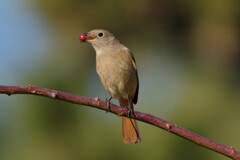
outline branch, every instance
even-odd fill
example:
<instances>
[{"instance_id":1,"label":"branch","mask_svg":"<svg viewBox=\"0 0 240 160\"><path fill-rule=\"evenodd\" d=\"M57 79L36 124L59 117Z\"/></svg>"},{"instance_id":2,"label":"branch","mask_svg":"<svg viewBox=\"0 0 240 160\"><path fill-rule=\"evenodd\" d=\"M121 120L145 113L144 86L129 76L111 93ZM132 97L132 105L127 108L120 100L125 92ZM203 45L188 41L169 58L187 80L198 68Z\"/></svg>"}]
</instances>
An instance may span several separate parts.
<instances>
[{"instance_id":1,"label":"branch","mask_svg":"<svg viewBox=\"0 0 240 160\"><path fill-rule=\"evenodd\" d=\"M109 111L106 101L102 101L98 98L91 98L79 96L72 94L44 88L37 87L32 85L22 86L0 86L0 94L5 94L9 95L16 94L28 94L46 97L60 100L65 101L76 104L84 105L103 110L107 111L120 116L128 117L128 109L112 104L110 106L111 109ZM240 153L232 147L226 146L208 139L190 131L179 126L175 124L164 120L149 114L144 113L136 111L134 111L134 116L131 116L131 118L150 124L163 129L181 137L203 147L204 147L219 153L235 160L240 160Z\"/></svg>"}]
</instances>

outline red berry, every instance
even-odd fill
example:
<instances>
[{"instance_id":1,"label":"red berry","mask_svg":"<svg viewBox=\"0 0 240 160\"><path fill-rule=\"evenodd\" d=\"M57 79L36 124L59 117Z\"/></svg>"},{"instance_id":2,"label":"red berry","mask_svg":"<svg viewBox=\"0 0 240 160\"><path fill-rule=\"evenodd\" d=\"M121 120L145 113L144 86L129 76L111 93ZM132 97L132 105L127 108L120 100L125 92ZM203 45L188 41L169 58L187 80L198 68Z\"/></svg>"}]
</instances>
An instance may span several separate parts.
<instances>
[{"instance_id":1,"label":"red berry","mask_svg":"<svg viewBox=\"0 0 240 160\"><path fill-rule=\"evenodd\" d=\"M86 33L82 33L82 35L81 33L79 37L80 41L85 42L87 38L87 34Z\"/></svg>"}]
</instances>

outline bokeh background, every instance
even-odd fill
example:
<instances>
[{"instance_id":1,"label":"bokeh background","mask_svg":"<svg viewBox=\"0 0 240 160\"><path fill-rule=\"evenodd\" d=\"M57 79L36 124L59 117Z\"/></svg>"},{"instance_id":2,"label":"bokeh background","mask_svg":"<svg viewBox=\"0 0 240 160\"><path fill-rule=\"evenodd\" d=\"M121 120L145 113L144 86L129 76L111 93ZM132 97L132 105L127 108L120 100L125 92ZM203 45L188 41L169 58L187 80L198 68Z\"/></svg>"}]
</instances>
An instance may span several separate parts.
<instances>
[{"instance_id":1,"label":"bokeh background","mask_svg":"<svg viewBox=\"0 0 240 160\"><path fill-rule=\"evenodd\" d=\"M240 150L240 85L240 39L239 35L240 19L240 0L185 0L179 1L151 0L134 1L124 0L101 0L81 0L77 1L61 0L1 0L0 5L0 85L21 85L32 84L43 87L91 97L97 97L104 99L108 97L95 71L95 52L89 44L79 44L79 34L97 28L103 28L112 31L120 41L131 49L135 56L139 71L140 86L139 101L136 106L136 110L149 113L175 123L211 139ZM121 140L121 122L120 117L95 109L40 97L25 95L16 95L10 96L0 95L0 160L43 160L119 159L179 159L192 160L213 159L224 160L228 158L203 148L167 132L144 123L138 122L142 137L142 143L135 145L124 145Z\"/></svg>"}]
</instances>

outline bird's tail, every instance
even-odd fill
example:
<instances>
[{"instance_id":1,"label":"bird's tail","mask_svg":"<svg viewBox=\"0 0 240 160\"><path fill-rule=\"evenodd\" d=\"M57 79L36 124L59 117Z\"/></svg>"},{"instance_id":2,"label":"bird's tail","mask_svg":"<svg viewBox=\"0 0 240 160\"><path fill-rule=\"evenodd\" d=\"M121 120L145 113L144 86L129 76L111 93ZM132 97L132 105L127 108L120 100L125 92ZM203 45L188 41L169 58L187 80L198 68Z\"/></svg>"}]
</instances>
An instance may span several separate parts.
<instances>
[{"instance_id":1,"label":"bird's tail","mask_svg":"<svg viewBox=\"0 0 240 160\"><path fill-rule=\"evenodd\" d=\"M137 123L134 119L131 119L126 117L122 117L122 128L123 142L127 144L132 143L139 143L141 140L138 128ZM124 107L128 106L128 101L119 101L120 105L120 106Z\"/></svg>"}]
</instances>

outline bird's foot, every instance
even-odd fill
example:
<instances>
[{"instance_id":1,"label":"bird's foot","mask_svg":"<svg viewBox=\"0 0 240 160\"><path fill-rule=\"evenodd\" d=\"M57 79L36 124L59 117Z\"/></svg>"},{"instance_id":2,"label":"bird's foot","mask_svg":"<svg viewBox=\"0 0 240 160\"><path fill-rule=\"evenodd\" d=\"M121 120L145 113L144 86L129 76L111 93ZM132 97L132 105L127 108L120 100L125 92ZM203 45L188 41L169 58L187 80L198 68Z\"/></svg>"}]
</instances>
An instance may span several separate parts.
<instances>
[{"instance_id":1,"label":"bird's foot","mask_svg":"<svg viewBox=\"0 0 240 160\"><path fill-rule=\"evenodd\" d=\"M106 97L107 106L109 111L111 111L111 105L110 107L112 97L111 96L108 100ZM107 110L106 112L108 112Z\"/></svg>"},{"instance_id":2,"label":"bird's foot","mask_svg":"<svg viewBox=\"0 0 240 160\"><path fill-rule=\"evenodd\" d=\"M128 106L127 108L128 110L128 117L135 116L134 113L134 109L133 108Z\"/></svg>"}]
</instances>

